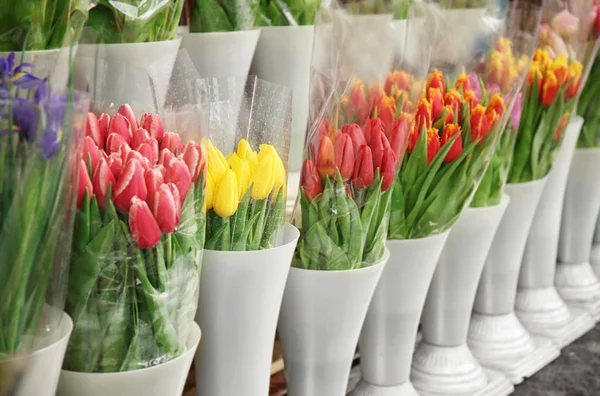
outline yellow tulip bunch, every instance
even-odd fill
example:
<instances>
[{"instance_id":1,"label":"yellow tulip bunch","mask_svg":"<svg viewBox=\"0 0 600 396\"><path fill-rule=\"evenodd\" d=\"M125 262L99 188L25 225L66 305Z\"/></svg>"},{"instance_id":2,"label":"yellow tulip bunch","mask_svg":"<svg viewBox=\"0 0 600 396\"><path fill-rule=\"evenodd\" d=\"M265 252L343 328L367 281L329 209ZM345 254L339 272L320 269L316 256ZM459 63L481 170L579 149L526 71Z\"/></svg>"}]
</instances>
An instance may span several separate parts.
<instances>
[{"instance_id":1,"label":"yellow tulip bunch","mask_svg":"<svg viewBox=\"0 0 600 396\"><path fill-rule=\"evenodd\" d=\"M273 145L261 144L258 152L254 151L246 139L240 139L236 151L225 157L221 151L208 140L207 145L208 156L206 181L206 205L209 221L207 233L207 248L217 250L254 250L274 247L276 234L283 222L285 206L286 176L285 166Z\"/></svg>"}]
</instances>

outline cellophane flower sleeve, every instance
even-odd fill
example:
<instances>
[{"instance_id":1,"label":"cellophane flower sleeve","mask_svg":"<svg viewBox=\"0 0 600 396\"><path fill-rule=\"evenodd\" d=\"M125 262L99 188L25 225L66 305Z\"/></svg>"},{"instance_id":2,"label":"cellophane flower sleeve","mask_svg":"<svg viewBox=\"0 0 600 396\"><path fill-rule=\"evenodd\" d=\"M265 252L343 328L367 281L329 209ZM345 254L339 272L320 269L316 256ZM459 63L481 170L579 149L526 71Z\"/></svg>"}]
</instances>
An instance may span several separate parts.
<instances>
[{"instance_id":1,"label":"cellophane flower sleeve","mask_svg":"<svg viewBox=\"0 0 600 396\"><path fill-rule=\"evenodd\" d=\"M353 8L363 14L387 14L392 13L396 19L407 19L410 5L413 3L413 0L379 0L375 1L353 0L337 0L338 5L345 5Z\"/></svg>"},{"instance_id":2,"label":"cellophane flower sleeve","mask_svg":"<svg viewBox=\"0 0 600 396\"><path fill-rule=\"evenodd\" d=\"M555 157L562 144L563 133L575 109L578 98L598 48L592 27L594 19L590 17L593 7L593 0L562 2L552 0L545 3L539 34L540 44L534 55L525 83L523 98L523 108L519 125L508 182L512 183L527 182L545 177L550 170Z\"/></svg>"},{"instance_id":3,"label":"cellophane flower sleeve","mask_svg":"<svg viewBox=\"0 0 600 396\"><path fill-rule=\"evenodd\" d=\"M325 1L321 0L280 0L276 1L268 0L258 0L258 5L256 9L255 26L293 26L310 25L314 24L316 14Z\"/></svg>"},{"instance_id":4,"label":"cellophane flower sleeve","mask_svg":"<svg viewBox=\"0 0 600 396\"><path fill-rule=\"evenodd\" d=\"M516 90L511 91L508 98L487 86L483 80L485 68L482 67L490 48L494 48L505 33L508 21L506 14L491 4L475 18L465 19L464 12L444 2L441 8L438 3L427 6L426 26L436 26L430 33L433 41L431 71L417 104L415 120L411 125L407 149L393 193L388 237L392 239L410 239L421 238L440 233L448 229L456 220L465 206L469 204L486 170L495 147L509 114Z\"/></svg>"},{"instance_id":5,"label":"cellophane flower sleeve","mask_svg":"<svg viewBox=\"0 0 600 396\"><path fill-rule=\"evenodd\" d=\"M506 119L502 129L498 130L499 137L489 165L471 203L471 207L481 207L499 205L508 176L523 106L523 98L522 85L538 43L538 33L541 14L541 7L525 2L513 2L508 7L503 37L497 40L494 46L490 48L478 71L489 93L500 93L507 107L506 111L509 115Z\"/></svg>"},{"instance_id":6,"label":"cellophane flower sleeve","mask_svg":"<svg viewBox=\"0 0 600 396\"><path fill-rule=\"evenodd\" d=\"M361 8L349 7L335 10L321 9L317 17L311 72L309 121L299 195L294 211L294 219L301 233L293 264L297 267L314 270L352 270L376 264L383 258L393 183L404 154L409 124L414 116L414 103L419 91L419 72L423 74L427 66L417 62L396 64L394 54L396 46L391 13L379 15L351 14ZM393 89L386 82L386 77L401 86Z\"/></svg>"},{"instance_id":7,"label":"cellophane flower sleeve","mask_svg":"<svg viewBox=\"0 0 600 396\"><path fill-rule=\"evenodd\" d=\"M264 0L188 0L190 4L189 9L191 9L190 16L190 31L195 33L206 32L222 32L237 31L251 29L255 24L255 19L257 16ZM276 5L274 1L272 8L278 9L279 0Z\"/></svg>"},{"instance_id":8,"label":"cellophane flower sleeve","mask_svg":"<svg viewBox=\"0 0 600 396\"><path fill-rule=\"evenodd\" d=\"M111 108L96 104L88 115L78 186L75 234L70 264L67 310L75 323L65 358L64 369L81 372L120 372L145 368L170 361L184 352L197 307L200 268L205 234L205 177L206 153L200 142L200 101L192 88L199 78L185 52L179 55L172 84L181 95L170 95L165 105L137 115L127 103ZM147 75L149 79L165 78L159 75ZM184 92L181 87L192 87Z\"/></svg>"},{"instance_id":9,"label":"cellophane flower sleeve","mask_svg":"<svg viewBox=\"0 0 600 396\"><path fill-rule=\"evenodd\" d=\"M590 63L590 72L582 90L577 107L578 114L584 118L584 123L578 140L577 147L582 148L593 148L600 147L600 56L598 56L598 48L600 41L598 38L600 35L600 4L594 4L590 11L588 22L593 22L593 26L590 29L590 33L594 42L594 47L591 51L591 55L595 55L593 59Z\"/></svg>"},{"instance_id":10,"label":"cellophane flower sleeve","mask_svg":"<svg viewBox=\"0 0 600 396\"><path fill-rule=\"evenodd\" d=\"M209 137L205 144L208 157L207 170L207 229L206 248L212 250L231 251L242 251L268 249L277 246L279 234L285 219L288 157L291 122L291 89L252 77L248 79L233 78L202 80L204 115L204 125Z\"/></svg>"}]
</instances>

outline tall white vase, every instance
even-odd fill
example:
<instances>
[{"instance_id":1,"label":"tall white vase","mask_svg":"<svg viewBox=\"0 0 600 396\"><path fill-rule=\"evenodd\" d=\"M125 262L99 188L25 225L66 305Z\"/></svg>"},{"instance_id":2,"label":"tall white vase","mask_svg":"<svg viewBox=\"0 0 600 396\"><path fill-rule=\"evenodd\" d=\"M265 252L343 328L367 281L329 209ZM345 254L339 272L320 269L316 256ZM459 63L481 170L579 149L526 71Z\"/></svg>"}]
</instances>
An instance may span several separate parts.
<instances>
[{"instance_id":1,"label":"tall white vase","mask_svg":"<svg viewBox=\"0 0 600 396\"><path fill-rule=\"evenodd\" d=\"M186 49L191 59L202 78L247 77L254 54L261 33L260 29L229 32L199 33L188 33L182 34L182 48Z\"/></svg>"},{"instance_id":2,"label":"tall white vase","mask_svg":"<svg viewBox=\"0 0 600 396\"><path fill-rule=\"evenodd\" d=\"M576 149L569 172L568 180L563 209L558 252L558 263L555 281L556 286L560 294L568 304L586 309L596 321L600 320L600 283L590 264L591 248L597 221L600 210L600 178L598 174L600 167L600 148Z\"/></svg>"},{"instance_id":3,"label":"tall white vase","mask_svg":"<svg viewBox=\"0 0 600 396\"><path fill-rule=\"evenodd\" d=\"M535 338L528 333L516 317L514 310L519 273L527 238L539 200L546 182L545 178L531 182L515 184L507 184L505 191L510 197L510 202L494 237L484 268L477 292L468 335L468 344L473 354L482 365L502 372L515 384L532 375L560 355L559 351L549 339Z\"/></svg>"},{"instance_id":4,"label":"tall white vase","mask_svg":"<svg viewBox=\"0 0 600 396\"><path fill-rule=\"evenodd\" d=\"M428 292L421 320L423 339L415 351L412 364L411 381L421 396L455 395L506 396L514 390L512 383L498 373L483 369L470 352L466 342L470 319L479 280L494 236L509 202L509 197L504 195L500 204L495 206L478 208L466 208L453 226L443 249Z\"/></svg>"},{"instance_id":5,"label":"tall white vase","mask_svg":"<svg viewBox=\"0 0 600 396\"><path fill-rule=\"evenodd\" d=\"M233 395L256 396L264 396L268 394L269 388L272 353L278 316L291 262L299 235L298 229L289 224L285 224L281 244L275 248L255 251L219 251L205 250L201 275L199 307L196 320L203 329L205 342L201 343L195 358L197 392L198 396L229 396Z\"/></svg>"},{"instance_id":6,"label":"tall white vase","mask_svg":"<svg viewBox=\"0 0 600 396\"><path fill-rule=\"evenodd\" d=\"M251 68L251 74L255 75L264 80L291 88L293 93L292 106L292 126L289 156L289 171L300 171L307 125L309 100L310 69L314 37L314 26L309 26L293 26L267 27L263 28L258 43Z\"/></svg>"},{"instance_id":7,"label":"tall white vase","mask_svg":"<svg viewBox=\"0 0 600 396\"><path fill-rule=\"evenodd\" d=\"M536 211L528 238L520 272L515 311L523 326L531 333L551 338L561 349L591 329L594 323L591 317L583 310L571 310L560 297L554 285L562 209L569 169L577 141L584 119L577 116L572 118L566 129L562 146L554 161Z\"/></svg>"},{"instance_id":8,"label":"tall white vase","mask_svg":"<svg viewBox=\"0 0 600 396\"><path fill-rule=\"evenodd\" d=\"M371 302L359 340L360 365L362 380L352 392L353 396L373 396L377 395L400 396L418 395L410 382L410 370L418 326L426 296L436 265L449 232L421 239L403 240L387 240L387 246L391 253L390 261L386 267Z\"/></svg>"},{"instance_id":9,"label":"tall white vase","mask_svg":"<svg viewBox=\"0 0 600 396\"><path fill-rule=\"evenodd\" d=\"M387 248L381 263L366 268L344 271L322 271L291 268L282 304L278 328L278 333L282 348L287 386L287 395L292 396L314 396L319 395L342 396L346 394L348 380L360 332L370 301L390 254Z\"/></svg>"},{"instance_id":10,"label":"tall white vase","mask_svg":"<svg viewBox=\"0 0 600 396\"><path fill-rule=\"evenodd\" d=\"M77 52L77 45L70 48L65 48L31 51L27 51L15 54L15 64L18 65L21 61L34 64L35 66L30 72L38 78L48 78L50 84L54 89L61 90L67 87L69 73L71 63L74 59ZM6 57L11 53L7 52L0 52L0 57Z\"/></svg>"},{"instance_id":11,"label":"tall white vase","mask_svg":"<svg viewBox=\"0 0 600 396\"><path fill-rule=\"evenodd\" d=\"M112 44L79 44L75 61L75 69L74 84L77 89L90 92L92 102L102 107L101 112L111 106L119 106L123 104L130 104L135 113L139 115L143 112L163 106L166 96L167 90L180 45L181 37L171 40L156 42Z\"/></svg>"}]
</instances>

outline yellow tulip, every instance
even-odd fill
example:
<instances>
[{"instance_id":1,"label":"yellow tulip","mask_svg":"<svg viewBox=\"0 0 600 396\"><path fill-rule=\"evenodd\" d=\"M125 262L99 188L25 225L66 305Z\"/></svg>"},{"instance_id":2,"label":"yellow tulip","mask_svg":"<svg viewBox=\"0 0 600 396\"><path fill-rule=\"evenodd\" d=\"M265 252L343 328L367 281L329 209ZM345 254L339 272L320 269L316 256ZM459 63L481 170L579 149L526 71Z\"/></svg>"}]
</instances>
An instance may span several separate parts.
<instances>
[{"instance_id":1,"label":"yellow tulip","mask_svg":"<svg viewBox=\"0 0 600 396\"><path fill-rule=\"evenodd\" d=\"M229 168L223 175L217 184L214 194L213 201L213 208L218 215L222 217L231 217L237 210L239 203L238 181L235 172Z\"/></svg>"},{"instance_id":2,"label":"yellow tulip","mask_svg":"<svg viewBox=\"0 0 600 396\"><path fill-rule=\"evenodd\" d=\"M240 158L245 159L247 159L247 154L253 152L253 151L250 145L246 139L241 139L238 144L237 150L237 154Z\"/></svg>"},{"instance_id":3,"label":"yellow tulip","mask_svg":"<svg viewBox=\"0 0 600 396\"><path fill-rule=\"evenodd\" d=\"M252 178L251 178L253 185L251 193L251 197L254 199L265 199L271 192L273 188L275 180L275 166L272 155L266 151L261 151L258 155L258 163L252 174Z\"/></svg>"},{"instance_id":4,"label":"yellow tulip","mask_svg":"<svg viewBox=\"0 0 600 396\"><path fill-rule=\"evenodd\" d=\"M260 144L260 152L273 156L274 172L274 184L273 189L275 197L278 193L280 188L285 185L286 179L286 173L284 165L275 148L271 145L265 144Z\"/></svg>"},{"instance_id":5,"label":"yellow tulip","mask_svg":"<svg viewBox=\"0 0 600 396\"><path fill-rule=\"evenodd\" d=\"M251 179L250 169L247 160L241 158L236 154L234 153L228 156L227 160L231 168L235 172L238 182L239 198L242 199L246 193L250 185Z\"/></svg>"},{"instance_id":6,"label":"yellow tulip","mask_svg":"<svg viewBox=\"0 0 600 396\"><path fill-rule=\"evenodd\" d=\"M254 151L249 151L246 156L246 160L247 160L249 165L251 174L254 172L258 164L258 154Z\"/></svg>"},{"instance_id":7,"label":"yellow tulip","mask_svg":"<svg viewBox=\"0 0 600 396\"><path fill-rule=\"evenodd\" d=\"M205 172L206 181L205 190L205 198L204 203L203 212L206 213L206 211L212 209L213 207L213 200L215 187L215 183L213 179L210 174L211 173Z\"/></svg>"},{"instance_id":8,"label":"yellow tulip","mask_svg":"<svg viewBox=\"0 0 600 396\"><path fill-rule=\"evenodd\" d=\"M207 167L208 173L210 173L214 181L217 182L229 168L229 166L222 152L209 141L208 144L208 160Z\"/></svg>"}]
</instances>

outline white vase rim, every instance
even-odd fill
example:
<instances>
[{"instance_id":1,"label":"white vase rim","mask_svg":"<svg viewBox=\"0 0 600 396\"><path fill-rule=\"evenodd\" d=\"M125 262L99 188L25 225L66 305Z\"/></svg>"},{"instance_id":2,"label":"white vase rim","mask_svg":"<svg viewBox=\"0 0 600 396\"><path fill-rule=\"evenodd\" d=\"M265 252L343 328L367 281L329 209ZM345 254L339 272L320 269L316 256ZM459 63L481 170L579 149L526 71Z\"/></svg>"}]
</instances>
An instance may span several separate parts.
<instances>
[{"instance_id":1,"label":"white vase rim","mask_svg":"<svg viewBox=\"0 0 600 396\"><path fill-rule=\"evenodd\" d=\"M99 46L113 48L121 46L121 47L126 46L151 46L155 44L162 44L178 42L182 41L182 35L178 34L175 38L167 40L156 41L144 42L137 42L129 43L131 42L117 43L79 43L77 47L84 48L88 47Z\"/></svg>"},{"instance_id":2,"label":"white vase rim","mask_svg":"<svg viewBox=\"0 0 600 396\"><path fill-rule=\"evenodd\" d=\"M596 147L590 148L581 148L577 147L575 150L575 153L580 156L588 156L593 157L599 154L600 154L600 148Z\"/></svg>"},{"instance_id":3,"label":"white vase rim","mask_svg":"<svg viewBox=\"0 0 600 396\"><path fill-rule=\"evenodd\" d=\"M401 239L392 239L388 238L387 241L388 244L391 243L395 244L410 243L414 241L422 241L430 239L437 239L441 237L450 233L452 227L450 226L449 228L442 232L440 232L433 234L428 235L424 237L419 238Z\"/></svg>"},{"instance_id":4,"label":"white vase rim","mask_svg":"<svg viewBox=\"0 0 600 396\"><path fill-rule=\"evenodd\" d=\"M371 271L386 263L389 259L391 254L387 246L384 250L384 255L380 261L372 265L364 267L354 269L344 270L325 270L311 269L292 267L291 266L290 271L298 272L302 272L308 274L322 274L318 276L336 276L336 275L365 272Z\"/></svg>"},{"instance_id":5,"label":"white vase rim","mask_svg":"<svg viewBox=\"0 0 600 396\"><path fill-rule=\"evenodd\" d=\"M258 35L262 31L262 27L255 27L250 29L233 31L217 32L190 32L180 33L180 36L183 38L190 36L197 37L201 35L208 36L216 37L221 36L247 35Z\"/></svg>"},{"instance_id":6,"label":"white vase rim","mask_svg":"<svg viewBox=\"0 0 600 396\"><path fill-rule=\"evenodd\" d=\"M548 175L544 176L544 177L530 181L517 183L506 183L506 186L511 186L511 188L529 188L532 186L545 183L548 178Z\"/></svg>"},{"instance_id":7,"label":"white vase rim","mask_svg":"<svg viewBox=\"0 0 600 396\"><path fill-rule=\"evenodd\" d=\"M291 31L295 31L299 32L306 31L306 32L314 30L314 24L310 24L312 25L302 25L290 26L292 25L284 26L264 26L260 28L264 31L282 31L286 30Z\"/></svg>"}]
</instances>

